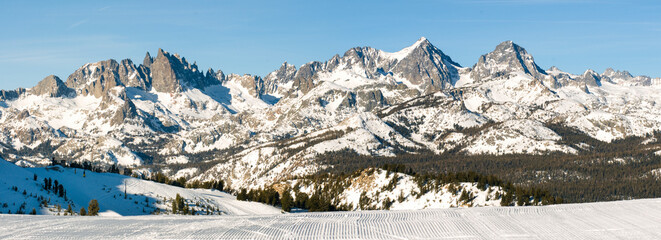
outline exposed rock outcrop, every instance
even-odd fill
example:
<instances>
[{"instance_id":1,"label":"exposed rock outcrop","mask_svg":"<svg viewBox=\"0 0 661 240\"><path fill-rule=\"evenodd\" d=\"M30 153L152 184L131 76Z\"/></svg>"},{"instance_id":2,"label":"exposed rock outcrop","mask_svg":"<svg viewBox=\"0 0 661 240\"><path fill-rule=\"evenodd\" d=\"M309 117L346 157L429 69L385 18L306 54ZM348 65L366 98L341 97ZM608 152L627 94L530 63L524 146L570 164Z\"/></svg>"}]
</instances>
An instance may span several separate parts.
<instances>
[{"instance_id":1,"label":"exposed rock outcrop","mask_svg":"<svg viewBox=\"0 0 661 240\"><path fill-rule=\"evenodd\" d=\"M75 93L72 89L68 88L60 78L54 75L50 75L45 78L41 81L34 87L30 89L30 93L37 95L45 95L51 97L66 97L70 96Z\"/></svg>"}]
</instances>

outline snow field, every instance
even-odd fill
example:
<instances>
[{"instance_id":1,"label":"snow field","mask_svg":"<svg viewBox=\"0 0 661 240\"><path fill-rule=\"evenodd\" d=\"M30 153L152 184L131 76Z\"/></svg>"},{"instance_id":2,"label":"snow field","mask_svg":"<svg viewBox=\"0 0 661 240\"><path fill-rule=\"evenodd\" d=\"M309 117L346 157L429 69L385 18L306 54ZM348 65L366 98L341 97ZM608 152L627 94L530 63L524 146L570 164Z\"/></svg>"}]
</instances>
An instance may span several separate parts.
<instances>
[{"instance_id":1,"label":"snow field","mask_svg":"<svg viewBox=\"0 0 661 240\"><path fill-rule=\"evenodd\" d=\"M170 238L177 239L360 239L456 239L461 238L476 239L661 239L661 199L645 199L624 201L528 207L506 207L435 209L423 210L304 213L261 216L145 216L123 217L67 217L12 215L0 215L0 238L34 239L53 238L76 238L99 239L119 238L156 239Z\"/></svg>"},{"instance_id":2,"label":"snow field","mask_svg":"<svg viewBox=\"0 0 661 240\"><path fill-rule=\"evenodd\" d=\"M251 214L280 214L280 209L259 203L238 201L234 196L227 193L214 190L200 189L187 189L111 173L97 173L86 171L84 177L82 169L63 168L59 167L39 168L22 168L0 159L0 191L0 204L7 203L7 207L0 206L0 213L16 212L20 205L26 204L25 210L26 214L33 208L37 209L38 214L54 215L58 214L62 215L70 202L76 213L82 207L87 208L90 199L98 199L101 215L120 215L125 216L150 214L154 211L164 212L170 210L172 200L179 194L186 199L189 206L202 214L206 214L203 206L208 206L216 209L215 214L240 215ZM69 202L42 188L44 178L49 178L63 185L67 193ZM50 200L47 208L41 208L36 196L42 196ZM55 210L58 204L63 208L61 212ZM18 187L18 191L11 191L13 186ZM38 177L37 181L32 180L35 173ZM127 199L123 196L125 189L128 194ZM21 194L25 189L26 195ZM199 208L195 203L200 203Z\"/></svg>"}]
</instances>

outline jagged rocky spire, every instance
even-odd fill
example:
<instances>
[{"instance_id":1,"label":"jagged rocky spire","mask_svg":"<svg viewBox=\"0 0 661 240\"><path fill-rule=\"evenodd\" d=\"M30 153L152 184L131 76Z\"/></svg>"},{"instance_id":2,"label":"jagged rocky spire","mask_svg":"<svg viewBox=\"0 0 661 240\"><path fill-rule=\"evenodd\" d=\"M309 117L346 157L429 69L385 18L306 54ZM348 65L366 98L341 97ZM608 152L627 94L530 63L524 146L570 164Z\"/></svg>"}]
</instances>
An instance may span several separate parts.
<instances>
[{"instance_id":1,"label":"jagged rocky spire","mask_svg":"<svg viewBox=\"0 0 661 240\"><path fill-rule=\"evenodd\" d=\"M481 82L490 79L497 79L503 77L507 77L507 75L516 71L521 71L536 78L542 79L547 73L536 64L532 56L523 48L511 41L506 41L501 43L491 52L480 57L474 67L471 73L471 76L475 82Z\"/></svg>"}]
</instances>

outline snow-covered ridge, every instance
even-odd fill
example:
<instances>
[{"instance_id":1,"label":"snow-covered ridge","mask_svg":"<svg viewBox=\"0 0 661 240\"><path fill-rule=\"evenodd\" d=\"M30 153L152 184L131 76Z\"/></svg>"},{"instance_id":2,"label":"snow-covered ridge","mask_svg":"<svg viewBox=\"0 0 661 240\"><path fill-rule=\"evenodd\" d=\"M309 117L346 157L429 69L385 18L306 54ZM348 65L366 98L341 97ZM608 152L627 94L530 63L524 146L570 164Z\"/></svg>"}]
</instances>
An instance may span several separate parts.
<instances>
[{"instance_id":1,"label":"snow-covered ridge","mask_svg":"<svg viewBox=\"0 0 661 240\"><path fill-rule=\"evenodd\" d=\"M176 169L189 168L183 165L214 161L218 165L187 173L194 179L232 178L236 186L261 186L294 175L306 174L324 168L314 162L315 155L348 149L363 155L388 156L426 151L440 153L452 150L464 154L543 154L549 152L575 154L590 148L567 145L548 125L555 124L573 128L584 134L605 142L633 136L643 136L661 128L661 88L652 78L609 69L601 74L589 70L582 74L570 74L556 68L542 70L528 51L510 41L501 43L491 52L480 57L472 68L462 67L424 38L397 52L389 53L370 47L356 47L323 62L313 61L297 68L287 63L265 77L230 74L210 69L204 73L181 56L160 50L155 58L148 54L140 65L128 60L109 60L85 64L64 81L51 75L34 88L1 92L0 100L0 156L12 162L36 166L48 163L52 157L78 162L89 161L96 165L107 167L114 164L137 168L146 164L168 169L168 165L177 165Z\"/></svg>"},{"instance_id":2,"label":"snow-covered ridge","mask_svg":"<svg viewBox=\"0 0 661 240\"><path fill-rule=\"evenodd\" d=\"M406 47L396 52L390 52L380 51L381 54L388 58L393 59L400 61L409 55L416 48L422 44L429 41L424 37L419 38L414 44L408 47Z\"/></svg>"}]
</instances>

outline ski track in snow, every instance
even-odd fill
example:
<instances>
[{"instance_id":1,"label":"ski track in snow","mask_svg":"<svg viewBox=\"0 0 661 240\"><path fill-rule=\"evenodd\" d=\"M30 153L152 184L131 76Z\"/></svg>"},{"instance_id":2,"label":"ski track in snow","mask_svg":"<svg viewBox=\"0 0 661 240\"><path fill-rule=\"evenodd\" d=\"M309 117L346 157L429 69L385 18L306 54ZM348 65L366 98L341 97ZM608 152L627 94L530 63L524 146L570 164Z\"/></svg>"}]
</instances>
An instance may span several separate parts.
<instances>
[{"instance_id":1,"label":"ski track in snow","mask_svg":"<svg viewBox=\"0 0 661 240\"><path fill-rule=\"evenodd\" d=\"M507 207L463 208L408 211L381 211L302 213L273 215L231 216L142 216L120 217L72 217L52 216L0 215L0 238L32 239L57 238L113 239L118 238L153 239L171 238L176 239L353 239L455 239L460 238L479 239L661 239L661 198L610 202L556 205L537 207Z\"/></svg>"}]
</instances>

